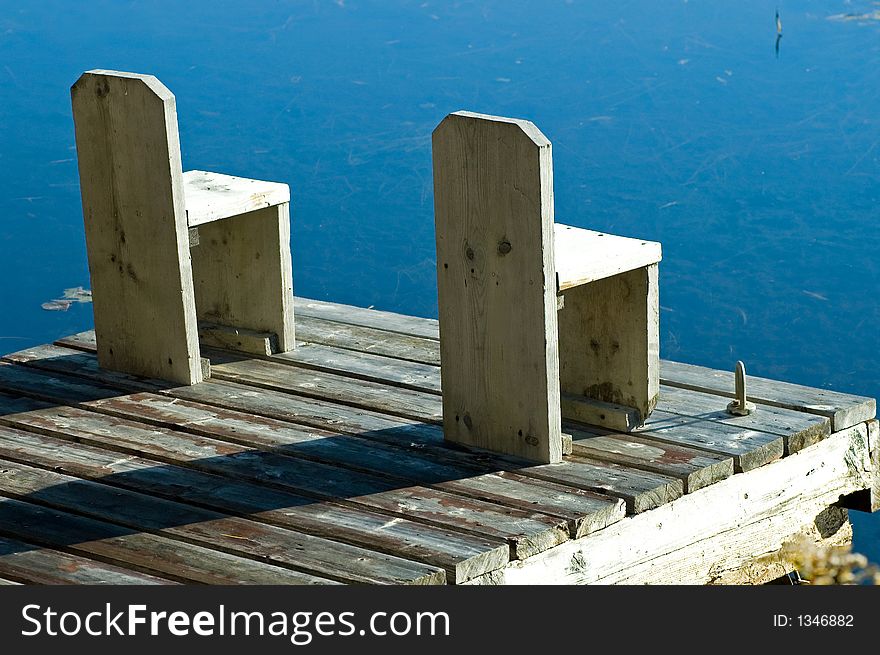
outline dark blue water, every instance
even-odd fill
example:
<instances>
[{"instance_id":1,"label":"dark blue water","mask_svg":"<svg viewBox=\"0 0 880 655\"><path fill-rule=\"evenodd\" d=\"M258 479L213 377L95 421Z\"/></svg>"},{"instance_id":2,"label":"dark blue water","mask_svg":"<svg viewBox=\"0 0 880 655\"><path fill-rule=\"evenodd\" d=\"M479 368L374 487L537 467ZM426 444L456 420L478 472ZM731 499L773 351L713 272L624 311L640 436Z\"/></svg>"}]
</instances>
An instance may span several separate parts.
<instances>
[{"instance_id":1,"label":"dark blue water","mask_svg":"<svg viewBox=\"0 0 880 655\"><path fill-rule=\"evenodd\" d=\"M68 88L87 68L108 68L154 73L177 95L184 166L288 182L293 192L293 247L297 294L427 316L436 316L430 132L448 112L463 109L532 119L554 143L556 215L560 222L663 241L661 339L662 356L727 369L740 357L752 373L877 397L880 393L878 223L880 213L880 7L869 1L779 2L784 34L776 53L775 3L702 1L564 2L280 2L60 2L0 2L0 352L15 350L91 327L91 306L74 304L67 312L45 312L40 304L77 285L89 286ZM880 519L854 514L857 549L880 561ZM841 14L866 14L862 20L846 20Z\"/></svg>"}]
</instances>

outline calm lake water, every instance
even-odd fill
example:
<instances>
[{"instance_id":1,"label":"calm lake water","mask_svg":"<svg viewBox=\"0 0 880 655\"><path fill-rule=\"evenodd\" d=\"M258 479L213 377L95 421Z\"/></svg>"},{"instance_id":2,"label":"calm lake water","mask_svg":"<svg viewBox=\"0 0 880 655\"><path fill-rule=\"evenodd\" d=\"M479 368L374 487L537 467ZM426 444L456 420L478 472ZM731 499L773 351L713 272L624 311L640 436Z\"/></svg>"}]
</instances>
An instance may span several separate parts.
<instances>
[{"instance_id":1,"label":"calm lake water","mask_svg":"<svg viewBox=\"0 0 880 655\"><path fill-rule=\"evenodd\" d=\"M448 112L463 109L532 119L554 143L556 219L575 225L661 241L661 351L663 357L728 369L741 358L753 374L880 397L878 221L880 212L880 4L868 1L778 2L784 37L776 44L775 3L751 1L515 2L205 1L185 2L0 2L0 352L16 350L92 327L91 305L75 304L66 312L44 311L40 305L70 287L89 286L68 88L84 69L105 68L154 73L177 95L184 169L206 169L291 184L295 285L299 295L436 317L430 132ZM880 518L854 514L856 548L880 562Z\"/></svg>"}]
</instances>

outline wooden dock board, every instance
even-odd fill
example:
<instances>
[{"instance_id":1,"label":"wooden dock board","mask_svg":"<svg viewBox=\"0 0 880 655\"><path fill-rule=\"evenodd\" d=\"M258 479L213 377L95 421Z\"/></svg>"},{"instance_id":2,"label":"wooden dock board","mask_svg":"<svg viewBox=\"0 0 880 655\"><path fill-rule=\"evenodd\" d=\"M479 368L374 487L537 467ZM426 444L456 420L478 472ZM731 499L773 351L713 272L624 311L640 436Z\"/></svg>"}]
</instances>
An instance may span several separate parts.
<instances>
[{"instance_id":1,"label":"wooden dock board","mask_svg":"<svg viewBox=\"0 0 880 655\"><path fill-rule=\"evenodd\" d=\"M445 443L440 425L437 321L296 298L298 350L280 355L249 356L215 349L210 353L216 377L194 386L180 386L98 368L91 331L4 356L0 372L0 488L0 579L15 582L114 580L166 582L223 581L222 561L245 562L234 582L256 582L278 570L293 583L375 582L462 583L511 579L511 567L556 559L556 553L594 538L639 516L651 523L654 513L729 482L748 486L749 473L785 456L821 446L834 426L873 413L869 399L839 394L799 397L797 385L783 386L789 395L758 399L758 413L737 418L724 413L729 397L722 387L693 389L664 378L659 408L636 434L621 434L567 422L563 429L574 437L574 454L558 464L538 465ZM51 520L57 527L39 540L26 533L35 520ZM134 545L159 554L151 569L135 559ZM349 566L343 552L367 552L367 564ZM51 574L52 563L82 569L83 573ZM97 527L109 531L93 544L83 536ZM829 407L806 407L820 396ZM236 531L247 531L248 540L235 539Z\"/></svg>"},{"instance_id":2,"label":"wooden dock board","mask_svg":"<svg viewBox=\"0 0 880 655\"><path fill-rule=\"evenodd\" d=\"M764 465L784 456L784 438L779 435L724 424L693 417L655 410L644 426L636 430L636 434L646 436L656 440L699 449L722 455L734 457L735 472L745 472Z\"/></svg>"},{"instance_id":3,"label":"wooden dock board","mask_svg":"<svg viewBox=\"0 0 880 655\"><path fill-rule=\"evenodd\" d=\"M289 366L269 360L243 358L214 350L206 350L205 354L211 358L212 377L270 389L296 393L307 397L330 400L338 403L385 413L415 420L439 423L442 419L442 404L439 396L331 373Z\"/></svg>"},{"instance_id":4,"label":"wooden dock board","mask_svg":"<svg viewBox=\"0 0 880 655\"><path fill-rule=\"evenodd\" d=\"M715 421L696 417L706 413L707 406L705 400L710 400L708 408L716 409L711 397L700 399L706 395L689 391L685 398L677 398L677 402L669 404L681 414L658 410L649 419L644 434L659 441L704 449L714 454L733 457L738 471L750 470L783 455L784 440L777 434L729 425L724 417L716 417ZM665 488L662 482L642 491L642 496L629 496L628 501L631 512L638 507L642 511L668 496L655 492L659 488ZM823 432L816 429L815 424L825 425L827 421L819 417L802 414L802 431L806 434ZM183 389L183 393L192 396L193 392L203 395L212 388L211 383ZM707 471L698 471L693 480L712 479L718 470L707 467ZM44 357L38 350L36 353L16 355L22 361L31 356ZM678 477L679 473L673 466L664 472L672 477ZM618 455L612 453L606 459L610 462L619 461ZM88 338L80 338L81 346L88 346ZM646 467L651 471L657 471L656 464ZM769 407L770 413L784 411ZM57 360L58 356L49 358L50 363ZM751 417L743 417L748 423ZM436 440L440 440L440 435L436 433ZM673 388L673 395L679 391ZM99 371L92 365L91 370Z\"/></svg>"},{"instance_id":5,"label":"wooden dock board","mask_svg":"<svg viewBox=\"0 0 880 655\"><path fill-rule=\"evenodd\" d=\"M832 431L839 431L875 417L876 413L876 399L848 394L753 376L748 377L749 399L755 402L826 417L831 420ZM729 397L733 397L734 375L732 371L722 371L684 363L664 360L661 364L661 382L667 385Z\"/></svg>"},{"instance_id":6,"label":"wooden dock board","mask_svg":"<svg viewBox=\"0 0 880 655\"><path fill-rule=\"evenodd\" d=\"M663 476L653 476L642 471L629 471L619 466L603 472L602 465L595 461L589 463L573 460L563 464L564 472L555 467L552 471L543 467L532 468L520 463L517 472L528 477L537 477L552 482L561 482L570 485L569 479L579 480L575 487L603 493L608 485L620 484L620 481L632 476L636 490L624 491L625 496L620 496L628 500L630 511L640 511L657 505L682 492L674 483L670 488L670 480ZM437 449L444 448L441 434L434 433L431 440L423 442L427 447L424 452L432 453ZM193 389L203 390L209 386L207 382L197 387L184 387L179 390L191 397ZM489 458L482 470L493 471L493 462L499 462L501 458ZM41 385L37 382L29 381L29 388L40 387L43 394L50 385ZM4 384L4 370L0 366L0 385ZM497 496L511 495L505 493L504 489L496 489ZM458 459L467 460L464 456L458 453ZM30 350L31 354L39 354L39 351ZM525 492L518 489L517 496ZM519 505L522 500L510 503ZM455 457L452 451L447 457ZM104 395L99 391L93 395ZM47 361L57 361L57 357ZM604 486L599 485L604 479ZM55 399L64 401L63 397ZM19 355L20 361L24 357ZM24 387L16 387L20 390Z\"/></svg>"},{"instance_id":7,"label":"wooden dock board","mask_svg":"<svg viewBox=\"0 0 880 655\"><path fill-rule=\"evenodd\" d=\"M0 433L0 456L53 470L60 468L67 474L235 515L332 539L341 539L359 546L443 567L457 581L467 580L502 565L508 561L509 548L503 541L482 539L401 519L324 502L240 480L234 480L137 456L119 457L119 453L79 443L73 444L43 434L17 434L13 440L3 440Z\"/></svg>"},{"instance_id":8,"label":"wooden dock board","mask_svg":"<svg viewBox=\"0 0 880 655\"><path fill-rule=\"evenodd\" d=\"M663 474L675 473L684 484L684 493L692 492L733 475L734 471L733 456L726 456L632 435L596 434L566 425L566 430L573 435L573 454L578 455L590 456Z\"/></svg>"},{"instance_id":9,"label":"wooden dock board","mask_svg":"<svg viewBox=\"0 0 880 655\"><path fill-rule=\"evenodd\" d=\"M741 417L728 415L725 410L733 391L732 372L729 376L729 390L724 392L725 386L715 377L711 377L714 388L706 387L706 372L712 370L673 362L663 362L666 369L685 373L704 382L703 386L683 384L673 381L663 387L658 408L673 413L745 427L754 427L760 431L783 435L785 452L795 452L824 438L834 429L839 429L871 418L875 415L876 405L874 399L817 390L804 396L805 387L780 383L780 389L775 395L769 393L776 381L754 378L760 389L766 389L768 398L750 396L762 410L760 415ZM357 337L346 342L343 347L366 353L380 347L385 356L417 361L424 365L439 364L439 345L432 346L429 339L420 339L417 349L406 334L391 333L376 326L357 326ZM409 388L435 392L439 383L439 366L433 376L428 368L420 368L420 375L411 377L406 381ZM336 336L328 338L316 333L312 338L321 343L341 343ZM838 404L821 406L810 402L814 397ZM376 370L368 379L381 379ZM348 329L341 325L335 328L336 333ZM797 400L798 393L809 400ZM370 310L362 310L358 315L369 314ZM422 333L431 333L430 325ZM336 372L345 374L344 366ZM364 317L363 324L372 322ZM685 388L694 393L681 392ZM331 363L326 370L332 370ZM805 412L814 416L804 416Z\"/></svg>"},{"instance_id":10,"label":"wooden dock board","mask_svg":"<svg viewBox=\"0 0 880 655\"><path fill-rule=\"evenodd\" d=\"M455 496L441 490L399 483L389 478L271 452L263 451L203 437L163 429L72 408L52 408L31 413L0 417L0 421L18 428L26 428L62 438L74 438L89 443L94 443L126 453L143 453L165 462L183 464L216 474L245 478L274 487L287 489L321 499L334 500L480 536L505 539L510 544L513 557L526 557L568 539L567 521L562 518L524 509L502 507L480 500ZM3 378L4 367L0 365L0 386L9 389L8 380ZM442 511L442 507L455 504L459 510L455 514ZM70 402L62 395L52 399L61 402Z\"/></svg>"},{"instance_id":11,"label":"wooden dock board","mask_svg":"<svg viewBox=\"0 0 880 655\"><path fill-rule=\"evenodd\" d=\"M294 302L295 313L299 317L314 317L352 325L377 328L408 335L430 338L435 340L439 339L439 323L436 319L418 317L318 300L295 297Z\"/></svg>"},{"instance_id":12,"label":"wooden dock board","mask_svg":"<svg viewBox=\"0 0 880 655\"><path fill-rule=\"evenodd\" d=\"M763 583L793 570L794 563L766 555L778 553L784 543L807 534L810 538L833 537L835 531L846 531L845 512L828 510L842 496L865 487L870 471L867 467L866 426L862 424L836 433L819 444L744 475L736 475L652 511L633 516L585 538L570 542L524 562L512 562L501 570L473 580L472 584L717 584L727 582ZM826 525L829 512L835 520Z\"/></svg>"},{"instance_id":13,"label":"wooden dock board","mask_svg":"<svg viewBox=\"0 0 880 655\"><path fill-rule=\"evenodd\" d=\"M0 534L14 538L25 538L47 547L65 550L75 554L133 570L167 577L178 582L196 582L206 584L228 584L259 581L265 584L271 579L263 566L262 575L254 576L247 563L218 551L130 529L104 521L100 521L7 497L0 500ZM305 579L298 577L297 582L301 584ZM238 564L243 564L241 571L236 568ZM282 570L279 580L285 580Z\"/></svg>"},{"instance_id":14,"label":"wooden dock board","mask_svg":"<svg viewBox=\"0 0 880 655\"><path fill-rule=\"evenodd\" d=\"M414 362L440 366L439 341L413 335L387 331L376 328L336 322L310 316L297 317L297 334L299 339L306 342L322 344L350 350L369 352Z\"/></svg>"},{"instance_id":15,"label":"wooden dock board","mask_svg":"<svg viewBox=\"0 0 880 655\"><path fill-rule=\"evenodd\" d=\"M371 353L354 351L315 343L300 342L296 349L285 353L278 353L271 358L276 362L287 363L330 373L341 373L349 377L387 384L417 391L425 391L440 394L441 390L440 384L439 369L433 365L408 361Z\"/></svg>"},{"instance_id":16,"label":"wooden dock board","mask_svg":"<svg viewBox=\"0 0 880 655\"><path fill-rule=\"evenodd\" d=\"M0 493L67 512L76 512L96 519L74 528L81 531L68 535L59 528L54 545L68 546L60 541L67 538L74 544L106 539L133 541L133 552L140 552L148 566L156 566L160 555L175 555L160 572L177 576L186 575L188 580L221 584L241 582L253 584L328 584L333 580L352 583L395 584L423 584L442 583L444 579L439 569L329 540L311 537L288 530L163 499L0 459L0 466L8 472L0 477ZM4 430L1 438L5 444L13 435ZM0 530L8 531L9 525L2 523Z\"/></svg>"},{"instance_id":17,"label":"wooden dock board","mask_svg":"<svg viewBox=\"0 0 880 655\"><path fill-rule=\"evenodd\" d=\"M787 439L802 445L813 441L827 430L827 419L804 414L785 419L801 430L795 431L781 428L766 432L749 428L757 419L705 413L707 409L717 410L720 402L725 408L728 401L717 397L701 398L706 395L693 392L673 402L660 401L662 409L654 411L644 428L638 430L643 436L666 443L705 450L712 454L733 457L737 471L746 471L765 464L783 455ZM56 362L65 351L53 350L54 358L42 349L22 351L9 356L20 361L46 367L59 368ZM174 391L175 395L199 399L203 402L216 402L207 397L218 388L213 383ZM67 364L67 370L92 371L97 376L116 378L117 374L100 371L94 362L85 362L74 356L78 365ZM82 349L94 348L89 334L84 333L75 337L75 344ZM224 402L243 410L246 403L232 391ZM248 399L250 411L261 412L259 408L268 398ZM442 442L442 433L435 431L431 435L434 439L431 446ZM715 472L706 471L698 475L697 479L713 479ZM299 404L287 398L278 398L278 405ZM788 411L766 406L771 417L780 412ZM292 418L284 413L278 414L277 409L269 415L287 419ZM618 461L617 456L611 453L609 461ZM348 421L340 418L341 425L348 425ZM672 388L671 393L680 395L679 390ZM68 338L58 343L72 343ZM657 470L652 463L647 470ZM638 467L634 461L629 464ZM746 423L742 428L739 422ZM674 471L666 472L675 475Z\"/></svg>"},{"instance_id":18,"label":"wooden dock board","mask_svg":"<svg viewBox=\"0 0 880 655\"><path fill-rule=\"evenodd\" d=\"M110 585L167 585L176 583L156 576L109 564L77 555L6 537L0 536L0 575L4 576L4 584L34 584L51 585L74 584Z\"/></svg>"},{"instance_id":19,"label":"wooden dock board","mask_svg":"<svg viewBox=\"0 0 880 655\"><path fill-rule=\"evenodd\" d=\"M746 416L737 416L729 414L726 410L728 402L726 398L698 391L666 386L662 388L662 399L658 407L667 412L723 424L783 436L786 454L796 452L823 439L831 433L831 421L825 417L766 404L756 404L756 411Z\"/></svg>"}]
</instances>

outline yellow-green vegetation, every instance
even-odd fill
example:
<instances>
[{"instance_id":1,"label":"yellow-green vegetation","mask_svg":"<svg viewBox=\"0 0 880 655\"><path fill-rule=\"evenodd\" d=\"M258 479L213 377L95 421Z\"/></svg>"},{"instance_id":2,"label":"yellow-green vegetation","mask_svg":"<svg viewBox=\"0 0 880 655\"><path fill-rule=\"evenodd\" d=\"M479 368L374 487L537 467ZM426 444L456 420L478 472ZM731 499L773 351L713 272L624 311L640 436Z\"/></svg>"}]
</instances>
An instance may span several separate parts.
<instances>
[{"instance_id":1,"label":"yellow-green vegetation","mask_svg":"<svg viewBox=\"0 0 880 655\"><path fill-rule=\"evenodd\" d=\"M784 559L792 563L805 583L816 585L859 584L880 585L880 567L870 563L864 555L853 553L850 546L829 546L817 544L806 537L785 545L781 554Z\"/></svg>"}]
</instances>

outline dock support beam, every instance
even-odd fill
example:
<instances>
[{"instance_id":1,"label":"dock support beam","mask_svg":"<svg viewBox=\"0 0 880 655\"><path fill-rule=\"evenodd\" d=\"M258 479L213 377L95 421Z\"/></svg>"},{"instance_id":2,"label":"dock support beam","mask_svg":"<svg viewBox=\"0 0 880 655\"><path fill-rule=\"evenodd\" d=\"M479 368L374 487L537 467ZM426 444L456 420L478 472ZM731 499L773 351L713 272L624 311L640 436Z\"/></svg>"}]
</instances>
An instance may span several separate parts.
<instances>
[{"instance_id":1,"label":"dock support beam","mask_svg":"<svg viewBox=\"0 0 880 655\"><path fill-rule=\"evenodd\" d=\"M870 487L856 492L843 498L840 505L848 509L869 513L880 512L880 424L877 419L872 419L867 422L867 432L871 466L871 483Z\"/></svg>"}]
</instances>

